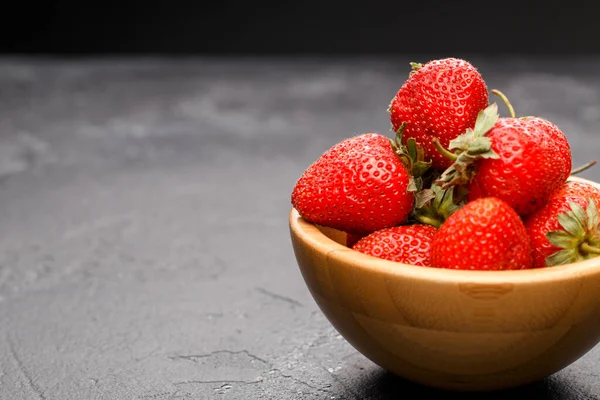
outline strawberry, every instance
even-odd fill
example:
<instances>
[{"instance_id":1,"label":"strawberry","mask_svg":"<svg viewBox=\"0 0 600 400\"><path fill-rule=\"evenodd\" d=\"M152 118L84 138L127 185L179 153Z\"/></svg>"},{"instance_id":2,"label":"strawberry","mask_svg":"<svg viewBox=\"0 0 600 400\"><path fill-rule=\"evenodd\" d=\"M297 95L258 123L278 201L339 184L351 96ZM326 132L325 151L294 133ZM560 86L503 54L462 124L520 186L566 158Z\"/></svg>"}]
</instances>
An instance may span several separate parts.
<instances>
[{"instance_id":1,"label":"strawberry","mask_svg":"<svg viewBox=\"0 0 600 400\"><path fill-rule=\"evenodd\" d=\"M418 188L416 176L427 169L428 165L421 160L422 152L399 145L401 140L398 136L395 142L378 133L366 133L342 141L328 150L307 169L298 180L292 192L291 202L302 217L311 222L357 235L365 235L378 230L398 225L406 222L415 202L415 192Z\"/></svg>"},{"instance_id":2,"label":"strawberry","mask_svg":"<svg viewBox=\"0 0 600 400\"><path fill-rule=\"evenodd\" d=\"M503 200L493 197L485 197L469 202L452 214L440 227L434 237L432 244L432 267L465 270L509 270L526 269L531 267L531 252L529 240L524 224L516 212Z\"/></svg>"},{"instance_id":3,"label":"strawberry","mask_svg":"<svg viewBox=\"0 0 600 400\"><path fill-rule=\"evenodd\" d=\"M376 257L393 261L419 266L431 267L431 245L436 229L430 225L413 224L400 226L384 229L374 232L355 243L352 248L360 252Z\"/></svg>"},{"instance_id":4,"label":"strawberry","mask_svg":"<svg viewBox=\"0 0 600 400\"><path fill-rule=\"evenodd\" d=\"M598 208L600 208L600 189L588 183L573 180L565 183L553 194L545 205L525 219L525 223L531 242L534 267L538 268L566 264L592 258L600 254L600 219L598 215Z\"/></svg>"},{"instance_id":5,"label":"strawberry","mask_svg":"<svg viewBox=\"0 0 600 400\"><path fill-rule=\"evenodd\" d=\"M514 118L498 118L497 105L494 103L480 113L474 129L466 132L450 142L450 152L443 149L439 142L435 143L441 153L454 160L454 164L445 171L437 182L444 188L454 185L466 185L468 192L468 202L483 197L497 197L507 202L520 216L526 216L542 206L553 192L565 182L571 171L571 150L568 142L562 131L550 121L536 117Z\"/></svg>"},{"instance_id":6,"label":"strawberry","mask_svg":"<svg viewBox=\"0 0 600 400\"><path fill-rule=\"evenodd\" d=\"M475 67L465 60L454 58L448 58L430 61L425 64L411 63L413 69L408 78L392 100L388 109L393 130L397 131L403 122L407 124L403 135L404 141L413 138L424 150L426 160L431 160L433 169L443 170L450 166L451 162L440 155L436 150L432 142L432 138L437 138L445 147L449 145L450 141L474 126L478 113L488 106L488 94L486 85L482 77Z\"/></svg>"}]
</instances>

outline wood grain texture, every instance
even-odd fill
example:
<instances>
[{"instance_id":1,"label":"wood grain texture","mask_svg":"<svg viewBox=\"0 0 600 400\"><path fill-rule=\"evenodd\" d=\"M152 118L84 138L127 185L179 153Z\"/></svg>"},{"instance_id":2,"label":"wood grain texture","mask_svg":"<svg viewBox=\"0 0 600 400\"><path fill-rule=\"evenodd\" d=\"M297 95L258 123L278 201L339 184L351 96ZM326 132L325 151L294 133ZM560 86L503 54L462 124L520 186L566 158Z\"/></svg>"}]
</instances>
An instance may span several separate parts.
<instances>
[{"instance_id":1,"label":"wood grain texture","mask_svg":"<svg viewBox=\"0 0 600 400\"><path fill-rule=\"evenodd\" d=\"M544 269L517 271L457 271L412 266L379 259L354 251L344 246L346 236L341 232L313 225L302 218L292 209L290 215L290 229L293 247L300 270L309 290L325 315L346 340L365 356L394 374L421 384L447 389L472 390L491 390L519 386L551 375L581 357L600 341L600 257L580 263Z\"/></svg>"}]
</instances>

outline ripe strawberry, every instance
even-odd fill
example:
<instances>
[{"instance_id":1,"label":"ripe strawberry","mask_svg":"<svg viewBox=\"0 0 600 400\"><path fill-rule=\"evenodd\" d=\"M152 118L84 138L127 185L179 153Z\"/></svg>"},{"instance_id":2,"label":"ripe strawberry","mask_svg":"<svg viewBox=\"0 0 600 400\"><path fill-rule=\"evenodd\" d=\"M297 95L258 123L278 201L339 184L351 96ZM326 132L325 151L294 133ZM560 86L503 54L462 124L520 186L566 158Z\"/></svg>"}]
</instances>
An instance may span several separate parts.
<instances>
[{"instance_id":1,"label":"ripe strawberry","mask_svg":"<svg viewBox=\"0 0 600 400\"><path fill-rule=\"evenodd\" d=\"M474 130L469 131L450 142L450 148L454 154L440 150L449 158L455 159L455 163L443 173L438 182L445 188L451 185L466 184L468 191L468 202L483 197L497 197L507 202L521 216L528 215L543 205L552 193L565 182L571 171L571 149L563 132L555 125L549 121L536 117L514 118L498 118L497 106L495 102L480 114Z\"/></svg>"},{"instance_id":2,"label":"ripe strawberry","mask_svg":"<svg viewBox=\"0 0 600 400\"><path fill-rule=\"evenodd\" d=\"M477 167L477 172L469 187L469 200L492 195L504 199L521 215L527 215L542 206L553 192L567 180L571 169L571 150L566 138L559 128L547 120L535 117L528 117L524 119L501 118L487 134L492 143L492 150L499 155L498 159L482 159Z\"/></svg>"},{"instance_id":3,"label":"ripe strawberry","mask_svg":"<svg viewBox=\"0 0 600 400\"><path fill-rule=\"evenodd\" d=\"M594 257L600 254L600 218L597 213L600 206L600 189L587 183L575 180L566 182L553 194L545 205L525 219L525 224L531 241L534 267L538 268L566 264L583 260Z\"/></svg>"},{"instance_id":4,"label":"ripe strawberry","mask_svg":"<svg viewBox=\"0 0 600 400\"><path fill-rule=\"evenodd\" d=\"M405 167L408 158L396 153L402 152L384 136L374 133L366 133L342 141L327 151L306 170L295 185L291 198L292 204L303 218L309 221L353 234L363 235L406 222L415 201L414 188L408 186L413 182L410 172L413 166Z\"/></svg>"},{"instance_id":5,"label":"ripe strawberry","mask_svg":"<svg viewBox=\"0 0 600 400\"><path fill-rule=\"evenodd\" d=\"M413 137L424 150L426 160L431 160L433 169L443 170L450 166L451 162L440 155L436 150L432 142L433 137L438 139L444 147L448 146L451 140L474 126L478 113L488 106L488 94L486 85L482 77L475 67L465 60L454 58L447 58L428 62L424 65L412 63L413 69L409 77L394 97L388 109L393 130L397 131L403 122L407 124L403 135L404 141Z\"/></svg>"},{"instance_id":6,"label":"ripe strawberry","mask_svg":"<svg viewBox=\"0 0 600 400\"><path fill-rule=\"evenodd\" d=\"M434 235L437 230L433 226L429 225L414 224L394 227L380 230L373 233L361 239L353 245L353 249L372 256L398 262L419 266L431 266L431 245Z\"/></svg>"},{"instance_id":7,"label":"ripe strawberry","mask_svg":"<svg viewBox=\"0 0 600 400\"><path fill-rule=\"evenodd\" d=\"M531 251L528 235L521 219L505 201L492 197L478 199L465 205L449 217L440 227L434 237L432 245L432 267L465 270L509 270L526 269L531 267Z\"/></svg>"}]
</instances>

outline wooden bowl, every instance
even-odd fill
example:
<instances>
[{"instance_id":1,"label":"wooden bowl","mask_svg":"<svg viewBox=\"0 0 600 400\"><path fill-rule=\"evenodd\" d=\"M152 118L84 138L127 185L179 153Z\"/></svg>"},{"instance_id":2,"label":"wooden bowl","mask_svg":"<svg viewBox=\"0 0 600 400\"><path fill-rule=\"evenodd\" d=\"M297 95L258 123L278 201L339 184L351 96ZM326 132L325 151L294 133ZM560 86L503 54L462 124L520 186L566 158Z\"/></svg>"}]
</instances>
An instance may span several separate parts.
<instances>
[{"instance_id":1,"label":"wooden bowl","mask_svg":"<svg viewBox=\"0 0 600 400\"><path fill-rule=\"evenodd\" d=\"M301 218L293 208L288 218L294 252L303 277L310 292L323 313L344 338L362 354L386 370L411 381L438 388L458 390L494 390L518 386L539 380L556 372L572 363L594 347L600 340L600 257L575 264L541 269L512 271L460 271L413 266L380 259L357 252L345 246L346 235L342 232L314 225Z\"/></svg>"}]
</instances>

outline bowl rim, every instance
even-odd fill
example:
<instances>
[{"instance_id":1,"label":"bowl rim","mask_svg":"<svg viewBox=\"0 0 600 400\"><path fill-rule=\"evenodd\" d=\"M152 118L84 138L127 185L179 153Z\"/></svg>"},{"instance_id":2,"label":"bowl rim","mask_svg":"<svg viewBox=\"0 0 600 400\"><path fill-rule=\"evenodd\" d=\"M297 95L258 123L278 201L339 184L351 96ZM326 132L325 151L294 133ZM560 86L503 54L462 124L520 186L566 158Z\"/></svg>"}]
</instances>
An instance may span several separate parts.
<instances>
[{"instance_id":1,"label":"bowl rim","mask_svg":"<svg viewBox=\"0 0 600 400\"><path fill-rule=\"evenodd\" d=\"M486 271L472 270L457 270L417 266L382 259L359 252L338 243L319 230L316 225L302 218L296 209L292 207L289 214L289 226L291 234L307 246L328 257L334 257L345 265L350 265L364 272L371 273L378 273L391 276L406 277L422 280L450 283L509 284L522 283L531 283L529 284L584 278L588 276L600 274L600 256L580 262L551 267L520 270ZM587 179L576 177L569 177L569 180L574 180L586 182L600 188L600 184Z\"/></svg>"}]
</instances>

